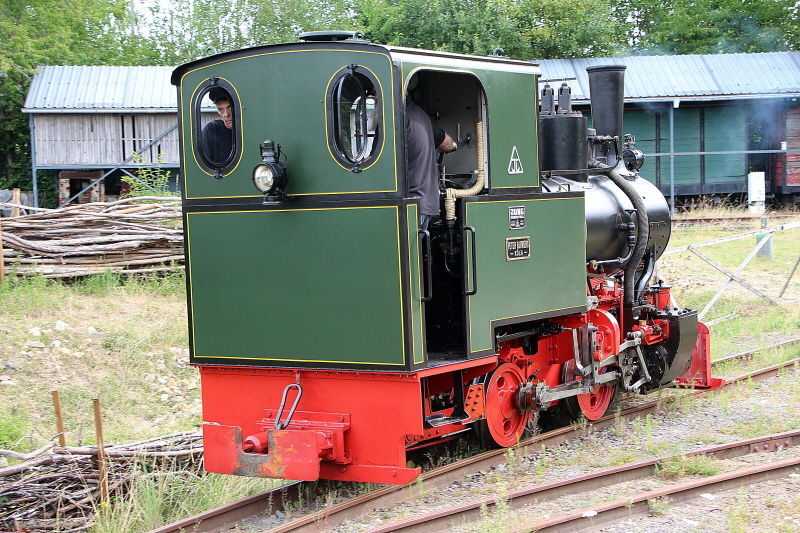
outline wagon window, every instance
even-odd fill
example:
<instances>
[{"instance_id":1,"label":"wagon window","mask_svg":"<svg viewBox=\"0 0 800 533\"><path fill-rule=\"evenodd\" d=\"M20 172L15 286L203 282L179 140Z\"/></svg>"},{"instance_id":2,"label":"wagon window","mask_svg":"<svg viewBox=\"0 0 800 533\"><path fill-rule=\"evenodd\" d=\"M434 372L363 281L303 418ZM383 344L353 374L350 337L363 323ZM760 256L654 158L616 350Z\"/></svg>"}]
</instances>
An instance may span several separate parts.
<instances>
[{"instance_id":1,"label":"wagon window","mask_svg":"<svg viewBox=\"0 0 800 533\"><path fill-rule=\"evenodd\" d=\"M377 84L366 70L356 65L352 65L343 69L330 85L328 97L329 105L329 144L336 159L356 173L363 169L363 165L375 156L379 143L380 130L379 126L380 120L379 104L380 98Z\"/></svg>"}]
</instances>

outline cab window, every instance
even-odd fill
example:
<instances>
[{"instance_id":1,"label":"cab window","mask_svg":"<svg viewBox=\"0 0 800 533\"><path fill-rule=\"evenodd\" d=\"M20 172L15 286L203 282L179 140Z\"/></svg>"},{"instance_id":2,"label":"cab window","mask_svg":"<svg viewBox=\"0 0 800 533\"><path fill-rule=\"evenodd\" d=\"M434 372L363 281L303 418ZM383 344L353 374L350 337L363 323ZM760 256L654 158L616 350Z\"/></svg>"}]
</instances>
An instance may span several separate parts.
<instances>
[{"instance_id":1,"label":"cab window","mask_svg":"<svg viewBox=\"0 0 800 533\"><path fill-rule=\"evenodd\" d=\"M240 130L239 103L231 86L218 79L210 78L206 84L198 89L195 97L193 113L194 119L194 149L199 164L209 173L216 177L221 177L232 168L240 150L238 145L236 132Z\"/></svg>"},{"instance_id":2,"label":"cab window","mask_svg":"<svg viewBox=\"0 0 800 533\"><path fill-rule=\"evenodd\" d=\"M371 74L365 69L356 65L351 65L341 70L331 83L328 93L329 142L332 153L339 163L355 172L360 172L377 153L380 142L380 96L378 86Z\"/></svg>"}]
</instances>

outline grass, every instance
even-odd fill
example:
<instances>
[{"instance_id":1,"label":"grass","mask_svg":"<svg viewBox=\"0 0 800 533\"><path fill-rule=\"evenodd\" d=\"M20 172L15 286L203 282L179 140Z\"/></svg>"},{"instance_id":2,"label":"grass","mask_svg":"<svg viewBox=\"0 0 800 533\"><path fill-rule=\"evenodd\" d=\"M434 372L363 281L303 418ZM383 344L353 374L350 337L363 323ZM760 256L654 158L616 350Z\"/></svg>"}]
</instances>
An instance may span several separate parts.
<instances>
[{"instance_id":1,"label":"grass","mask_svg":"<svg viewBox=\"0 0 800 533\"><path fill-rule=\"evenodd\" d=\"M790 302L800 300L800 273L795 273L779 305L773 305L733 281L704 318L705 322L724 319L711 327L713 354L715 358L771 344L778 338L800 335L800 308ZM728 278L690 251L666 255L662 258L660 274L673 288L673 293L679 306L702 310ZM775 300L800 253L800 228L773 233L773 261L755 258L738 274L741 278ZM701 252L729 271L734 272L755 246L755 236L702 248ZM727 229L723 227L706 225L698 227L674 227L669 248L713 240L746 232L757 227Z\"/></svg>"},{"instance_id":2,"label":"grass","mask_svg":"<svg viewBox=\"0 0 800 533\"><path fill-rule=\"evenodd\" d=\"M185 466L173 464L154 471L139 466L139 472L129 490L115 495L111 506L98 513L98 517L92 532L97 533L115 533L148 531L174 522L195 514L200 510L212 509L221 505L280 485L275 479L245 478L206 473L196 466L188 470Z\"/></svg>"},{"instance_id":3,"label":"grass","mask_svg":"<svg viewBox=\"0 0 800 533\"><path fill-rule=\"evenodd\" d=\"M702 454L686 456L682 455L672 457L658 463L658 469L659 475L665 478L676 478L693 475L702 476L713 476L719 474L722 470L716 459Z\"/></svg>"},{"instance_id":4,"label":"grass","mask_svg":"<svg viewBox=\"0 0 800 533\"><path fill-rule=\"evenodd\" d=\"M668 496L664 496L662 497L658 497L647 501L651 517L652 516L659 516L664 514L672 508L672 502Z\"/></svg>"},{"instance_id":5,"label":"grass","mask_svg":"<svg viewBox=\"0 0 800 533\"><path fill-rule=\"evenodd\" d=\"M182 276L124 281L113 275L102 275L71 285L39 277L0 284L0 375L7 378L0 388L0 429L11 419L20 433L29 437L26 448L39 446L56 434L51 392L59 389L68 445L94 444L92 398L101 398L106 443L146 438L197 427L200 421L198 379L196 371L188 366L185 295ZM162 394L168 394L170 399L162 400Z\"/></svg>"},{"instance_id":6,"label":"grass","mask_svg":"<svg viewBox=\"0 0 800 533\"><path fill-rule=\"evenodd\" d=\"M743 533L750 530L749 525L756 517L755 513L751 511L745 497L745 491L740 487L737 499L737 504L728 511L728 519L729 531L732 533Z\"/></svg>"}]
</instances>

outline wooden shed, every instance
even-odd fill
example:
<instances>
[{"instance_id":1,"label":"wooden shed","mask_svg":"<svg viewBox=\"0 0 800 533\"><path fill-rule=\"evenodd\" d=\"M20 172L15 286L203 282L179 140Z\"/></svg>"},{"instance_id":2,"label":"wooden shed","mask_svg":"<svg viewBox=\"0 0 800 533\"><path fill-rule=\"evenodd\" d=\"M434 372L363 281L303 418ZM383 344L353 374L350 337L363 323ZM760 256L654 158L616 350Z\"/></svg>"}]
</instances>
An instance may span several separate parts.
<instances>
[{"instance_id":1,"label":"wooden shed","mask_svg":"<svg viewBox=\"0 0 800 533\"><path fill-rule=\"evenodd\" d=\"M34 179L34 198L38 197L36 175L38 169L55 169L59 174L59 204L75 201L101 201L120 192L120 175L135 176L138 168L156 166L167 169L176 175L179 163L176 92L170 81L171 67L73 66L40 66L34 77L22 112L29 113L32 136L32 168ZM173 189L178 181L172 180Z\"/></svg>"}]
</instances>

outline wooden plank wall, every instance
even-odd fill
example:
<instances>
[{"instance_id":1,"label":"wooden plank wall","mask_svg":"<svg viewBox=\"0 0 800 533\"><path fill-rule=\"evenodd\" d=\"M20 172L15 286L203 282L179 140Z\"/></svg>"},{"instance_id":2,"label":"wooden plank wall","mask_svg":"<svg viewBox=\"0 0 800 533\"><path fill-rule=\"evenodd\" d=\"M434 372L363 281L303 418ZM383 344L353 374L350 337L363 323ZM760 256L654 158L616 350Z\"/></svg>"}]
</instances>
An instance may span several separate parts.
<instances>
[{"instance_id":1,"label":"wooden plank wall","mask_svg":"<svg viewBox=\"0 0 800 533\"><path fill-rule=\"evenodd\" d=\"M162 134L177 123L177 116L172 114L35 114L34 119L37 166L71 166L90 165L113 167L132 155L134 151L139 151L151 141ZM178 130L174 129L142 153L141 162L147 164L161 163L175 165L179 164L179 149ZM202 113L203 124L219 117L216 113Z\"/></svg>"},{"instance_id":2,"label":"wooden plank wall","mask_svg":"<svg viewBox=\"0 0 800 533\"><path fill-rule=\"evenodd\" d=\"M789 110L786 115L786 135L787 149L792 150L800 150L800 108ZM788 153L786 156L786 185L797 187L800 186L800 153Z\"/></svg>"},{"instance_id":3,"label":"wooden plank wall","mask_svg":"<svg viewBox=\"0 0 800 533\"><path fill-rule=\"evenodd\" d=\"M89 165L114 166L131 155L134 149L139 150L150 141L177 123L177 116L170 114L115 115L95 114L60 114L56 115L36 114L34 118L36 153L36 163L40 166L72 166ZM178 133L176 128L142 155L142 163L156 163L160 152L163 164L178 164Z\"/></svg>"}]
</instances>

